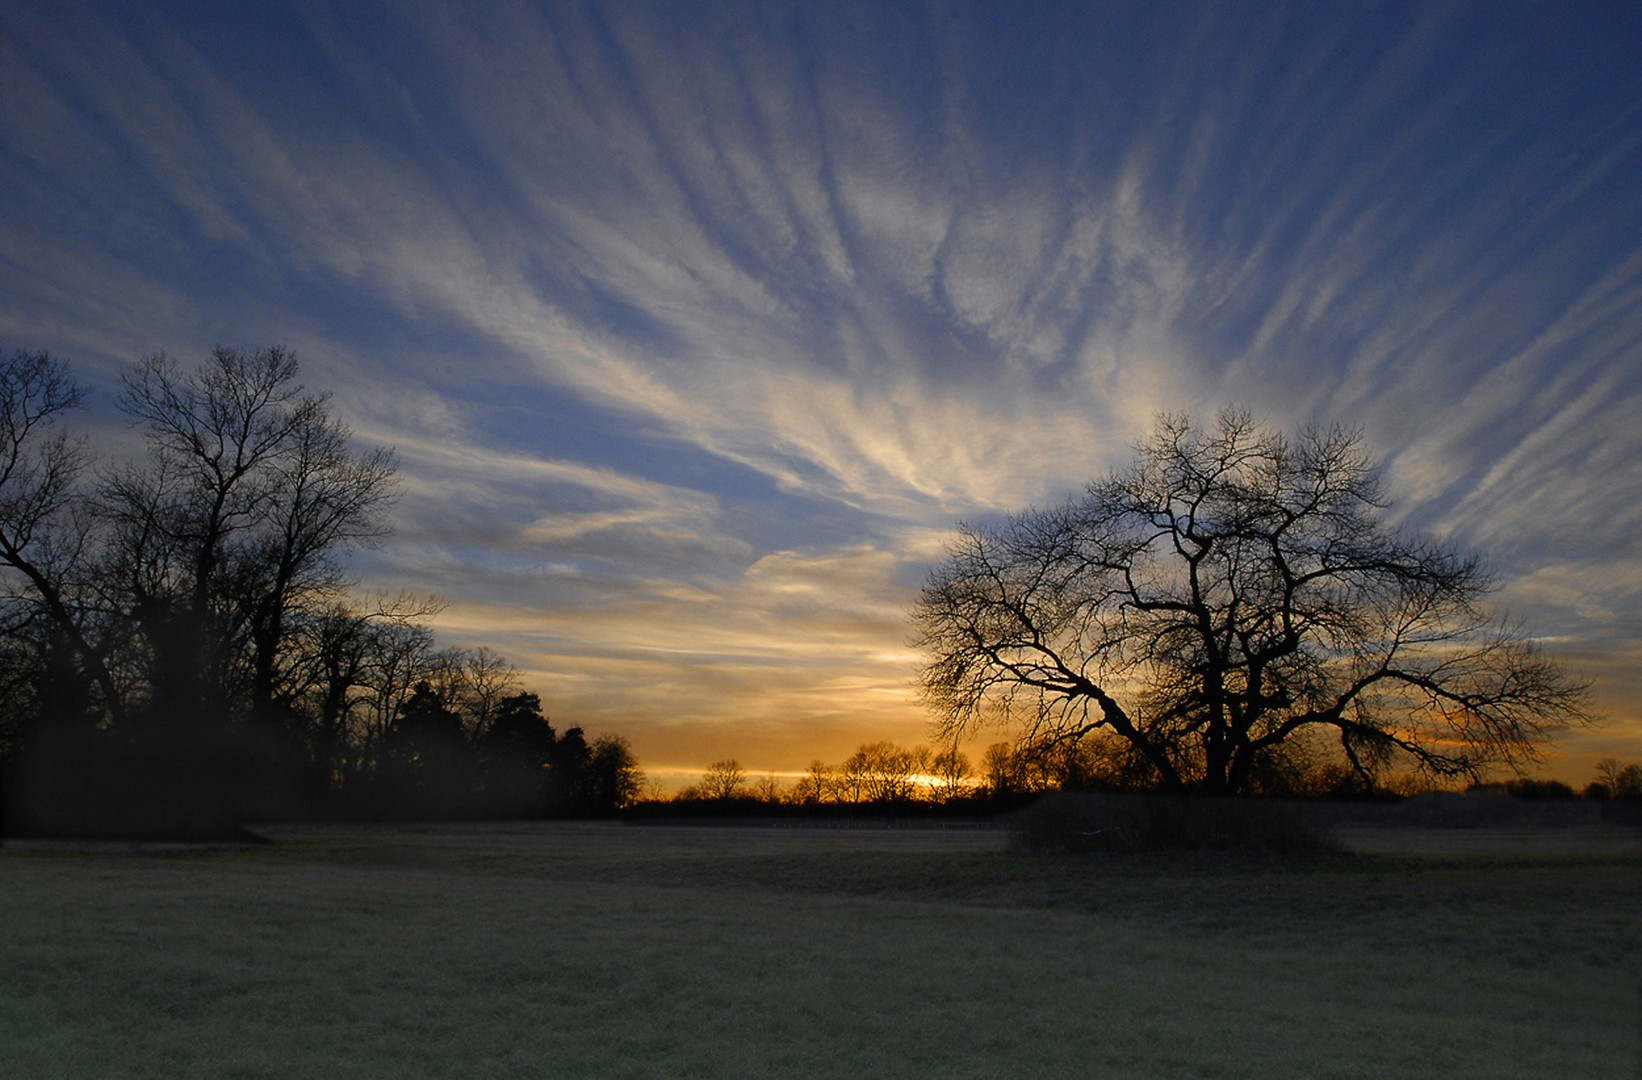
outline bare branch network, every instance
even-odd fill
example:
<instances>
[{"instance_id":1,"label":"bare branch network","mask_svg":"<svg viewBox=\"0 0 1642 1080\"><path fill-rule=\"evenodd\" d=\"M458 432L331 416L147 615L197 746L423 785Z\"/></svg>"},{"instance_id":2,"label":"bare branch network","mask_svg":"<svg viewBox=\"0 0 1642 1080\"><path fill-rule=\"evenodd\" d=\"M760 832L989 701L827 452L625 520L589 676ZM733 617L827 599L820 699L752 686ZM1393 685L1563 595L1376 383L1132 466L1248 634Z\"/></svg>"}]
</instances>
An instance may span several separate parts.
<instances>
[{"instance_id":1,"label":"bare branch network","mask_svg":"<svg viewBox=\"0 0 1642 1080\"><path fill-rule=\"evenodd\" d=\"M1164 786L1223 792L1258 790L1264 778L1306 756L1331 755L1368 782L1399 761L1440 776L1477 776L1489 767L1530 762L1549 734L1590 720L1585 687L1565 674L1521 629L1501 622L1482 602L1493 583L1474 555L1385 526L1377 465L1355 431L1309 426L1292 437L1257 425L1247 412L1224 409L1207 431L1182 415L1163 415L1130 464L1059 507L1029 510L994 528L961 526L914 606L915 644L929 655L920 685L942 738L955 738L988 721L1022 722L1037 742L1111 739Z\"/></svg>"}]
</instances>

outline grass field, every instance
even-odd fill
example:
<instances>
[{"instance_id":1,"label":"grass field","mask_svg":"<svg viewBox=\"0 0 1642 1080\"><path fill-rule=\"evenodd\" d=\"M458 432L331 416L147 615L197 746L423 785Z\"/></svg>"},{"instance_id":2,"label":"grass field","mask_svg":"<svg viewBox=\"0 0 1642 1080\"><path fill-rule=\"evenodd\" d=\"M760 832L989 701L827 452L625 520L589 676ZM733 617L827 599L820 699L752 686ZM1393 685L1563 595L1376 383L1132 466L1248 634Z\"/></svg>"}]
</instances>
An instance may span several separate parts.
<instances>
[{"instance_id":1,"label":"grass field","mask_svg":"<svg viewBox=\"0 0 1642 1080\"><path fill-rule=\"evenodd\" d=\"M1638 1077L1642 858L1635 829L1348 832L1351 857L1027 856L993 831L736 829L598 824L548 824L444 829L294 827L269 830L277 844L239 851L156 853L0 851L0 1077L393 1077L1479 1077Z\"/></svg>"}]
</instances>

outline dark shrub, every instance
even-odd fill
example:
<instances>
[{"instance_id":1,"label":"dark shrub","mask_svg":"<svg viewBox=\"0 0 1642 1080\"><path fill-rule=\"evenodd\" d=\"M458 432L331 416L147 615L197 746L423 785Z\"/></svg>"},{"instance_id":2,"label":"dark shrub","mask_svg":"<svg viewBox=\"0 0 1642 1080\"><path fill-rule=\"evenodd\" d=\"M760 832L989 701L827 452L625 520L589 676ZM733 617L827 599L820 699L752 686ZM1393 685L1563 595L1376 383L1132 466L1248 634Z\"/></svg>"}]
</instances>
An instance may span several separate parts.
<instances>
[{"instance_id":1,"label":"dark shrub","mask_svg":"<svg viewBox=\"0 0 1642 1080\"><path fill-rule=\"evenodd\" d=\"M236 778L226 740L198 738L180 728L149 722L141 739L123 739L102 731L77 732L71 736L37 740L29 754L6 771L5 830L9 836L129 840L199 840L242 838L235 811L240 793L232 788Z\"/></svg>"},{"instance_id":2,"label":"dark shrub","mask_svg":"<svg viewBox=\"0 0 1642 1080\"><path fill-rule=\"evenodd\" d=\"M1523 803L1499 790L1475 786L1466 792L1434 791L1413 796L1400 803L1391 814L1392 823L1437 828L1467 828L1498 827L1522 824L1524 816Z\"/></svg>"},{"instance_id":3,"label":"dark shrub","mask_svg":"<svg viewBox=\"0 0 1642 1080\"><path fill-rule=\"evenodd\" d=\"M1327 824L1298 803L1251 798L1218 798L1175 794L1050 793L1014 817L1012 823L1017 843L1028 849L1078 851L1241 850L1272 852L1322 852L1338 850Z\"/></svg>"},{"instance_id":4,"label":"dark shrub","mask_svg":"<svg viewBox=\"0 0 1642 1080\"><path fill-rule=\"evenodd\" d=\"M1505 789L1508 794L1521 799L1541 800L1546 799L1572 799L1577 796L1572 787L1560 781L1519 778L1506 782Z\"/></svg>"}]
</instances>

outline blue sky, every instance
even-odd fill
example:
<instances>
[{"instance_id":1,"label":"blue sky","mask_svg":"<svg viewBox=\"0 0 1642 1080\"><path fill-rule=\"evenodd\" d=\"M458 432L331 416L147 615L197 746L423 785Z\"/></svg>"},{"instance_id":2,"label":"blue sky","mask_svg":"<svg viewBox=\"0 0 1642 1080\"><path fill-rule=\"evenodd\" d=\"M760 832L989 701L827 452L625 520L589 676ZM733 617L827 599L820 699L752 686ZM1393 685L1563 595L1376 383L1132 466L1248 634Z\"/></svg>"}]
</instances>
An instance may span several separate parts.
<instances>
[{"instance_id":1,"label":"blue sky","mask_svg":"<svg viewBox=\"0 0 1642 1080\"><path fill-rule=\"evenodd\" d=\"M108 402L118 367L157 350L193 362L215 345L290 345L363 442L397 447L404 483L393 539L355 564L364 587L437 592L449 605L435 624L448 644L491 645L522 669L556 721L627 734L649 768L692 770L728 754L757 772L840 758L865 738L922 739L904 611L952 524L1058 499L1122 460L1158 411L1238 404L1283 427L1314 419L1358 425L1383 460L1397 520L1478 549L1501 574L1500 605L1594 682L1608 725L1561 742L1551 771L1584 780L1595 755L1642 756L1642 11L1633 4L533 4L58 4L13 0L0 14L0 344L52 350L103 392L86 418L116 451L125 436Z\"/></svg>"}]
</instances>

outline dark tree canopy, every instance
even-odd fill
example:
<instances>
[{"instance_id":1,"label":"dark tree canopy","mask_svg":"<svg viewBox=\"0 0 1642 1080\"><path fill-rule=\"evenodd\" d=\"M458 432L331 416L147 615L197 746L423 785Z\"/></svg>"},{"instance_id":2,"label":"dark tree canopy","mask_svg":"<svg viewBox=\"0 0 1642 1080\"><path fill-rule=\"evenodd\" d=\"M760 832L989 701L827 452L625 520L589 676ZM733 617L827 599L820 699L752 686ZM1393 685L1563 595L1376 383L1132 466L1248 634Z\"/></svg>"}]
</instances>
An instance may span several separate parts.
<instances>
[{"instance_id":1,"label":"dark tree canopy","mask_svg":"<svg viewBox=\"0 0 1642 1080\"><path fill-rule=\"evenodd\" d=\"M359 597L345 573L348 553L383 536L396 484L391 451L357 449L324 395L305 392L294 355L279 346L251 351L221 347L191 370L157 354L123 371L118 405L140 432L146 453L136 461L96 469L87 444L65 433L63 420L86 396L65 365L41 352L0 351L0 826L39 833L178 837L238 834L236 821L313 814L444 816L609 813L635 800L642 777L625 742L607 737L589 743L578 728L557 739L535 695L517 692L514 668L488 649L439 649L422 620L439 606L411 595Z\"/></svg>"},{"instance_id":2,"label":"dark tree canopy","mask_svg":"<svg viewBox=\"0 0 1642 1080\"><path fill-rule=\"evenodd\" d=\"M1501 622L1481 603L1492 583L1475 556L1387 526L1376 464L1354 432L1308 427L1292 437L1258 426L1246 412L1224 411L1207 431L1182 416L1163 416L1128 468L1090 484L1083 496L1051 509L1031 509L993 528L962 526L913 608L918 644L929 656L920 684L942 735L950 738L989 720L1024 723L1038 741L1116 740L1164 786L1246 792L1287 755L1328 747L1366 782L1399 760L1438 775L1468 775L1533 759L1544 739L1560 727L1589 721L1584 691L1520 631Z\"/></svg>"},{"instance_id":3,"label":"dark tree canopy","mask_svg":"<svg viewBox=\"0 0 1642 1080\"><path fill-rule=\"evenodd\" d=\"M552 804L565 801L558 791L551 791L557 743L556 733L542 711L539 697L535 693L520 692L501 699L491 714L489 723L480 737L480 751L487 769L486 795L491 811L503 816L520 817L539 815Z\"/></svg>"}]
</instances>

